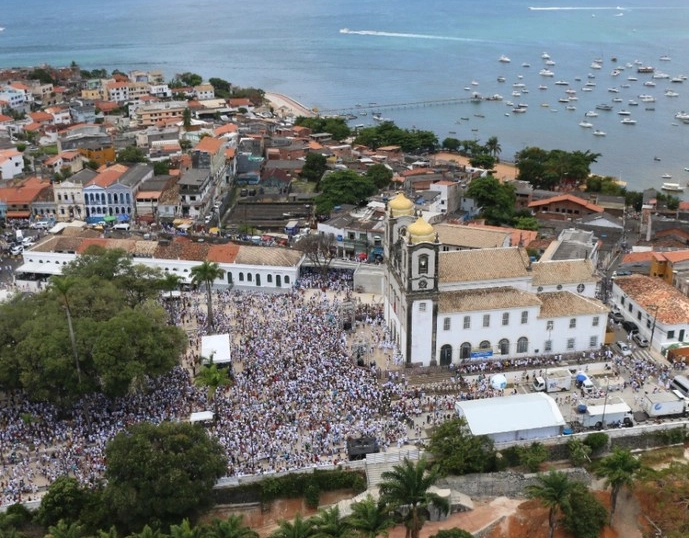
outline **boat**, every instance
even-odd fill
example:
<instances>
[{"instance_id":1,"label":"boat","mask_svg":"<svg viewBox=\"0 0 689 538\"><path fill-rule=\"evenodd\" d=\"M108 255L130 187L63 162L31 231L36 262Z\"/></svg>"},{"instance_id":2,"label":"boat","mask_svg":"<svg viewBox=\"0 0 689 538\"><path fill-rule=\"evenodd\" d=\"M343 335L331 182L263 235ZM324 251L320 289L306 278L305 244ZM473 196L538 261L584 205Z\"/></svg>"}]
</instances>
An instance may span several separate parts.
<instances>
[{"instance_id":1,"label":"boat","mask_svg":"<svg viewBox=\"0 0 689 538\"><path fill-rule=\"evenodd\" d=\"M585 85L587 87L595 87L596 85L596 83L592 81L587 81Z\"/></svg>"},{"instance_id":2,"label":"boat","mask_svg":"<svg viewBox=\"0 0 689 538\"><path fill-rule=\"evenodd\" d=\"M647 81L643 83L644 86L649 87L655 87L656 85L656 83L652 81Z\"/></svg>"},{"instance_id":3,"label":"boat","mask_svg":"<svg viewBox=\"0 0 689 538\"><path fill-rule=\"evenodd\" d=\"M559 80L555 82L555 85L566 86L570 85L569 84L569 82L561 80Z\"/></svg>"},{"instance_id":4,"label":"boat","mask_svg":"<svg viewBox=\"0 0 689 538\"><path fill-rule=\"evenodd\" d=\"M479 82L475 80L472 80L471 83L472 86L478 86L479 84Z\"/></svg>"},{"instance_id":5,"label":"boat","mask_svg":"<svg viewBox=\"0 0 689 538\"><path fill-rule=\"evenodd\" d=\"M527 110L527 108L518 106L511 111L514 113L525 113Z\"/></svg>"},{"instance_id":6,"label":"boat","mask_svg":"<svg viewBox=\"0 0 689 538\"><path fill-rule=\"evenodd\" d=\"M614 69L611 73L611 76L615 77L620 76L618 75L622 72L618 69Z\"/></svg>"},{"instance_id":7,"label":"boat","mask_svg":"<svg viewBox=\"0 0 689 538\"><path fill-rule=\"evenodd\" d=\"M661 190L672 192L681 192L684 190L682 186L678 183L664 182L661 187Z\"/></svg>"},{"instance_id":8,"label":"boat","mask_svg":"<svg viewBox=\"0 0 689 538\"><path fill-rule=\"evenodd\" d=\"M515 90L515 91L512 92L512 96L518 97L521 96L521 92Z\"/></svg>"},{"instance_id":9,"label":"boat","mask_svg":"<svg viewBox=\"0 0 689 538\"><path fill-rule=\"evenodd\" d=\"M598 113L594 111L589 111L585 113L586 118L587 117L598 117Z\"/></svg>"},{"instance_id":10,"label":"boat","mask_svg":"<svg viewBox=\"0 0 689 538\"><path fill-rule=\"evenodd\" d=\"M652 78L655 79L668 79L671 77L667 74L662 72L657 72L653 74Z\"/></svg>"},{"instance_id":11,"label":"boat","mask_svg":"<svg viewBox=\"0 0 689 538\"><path fill-rule=\"evenodd\" d=\"M547 103L543 103L542 102L541 107L546 108L548 108L550 105Z\"/></svg>"},{"instance_id":12,"label":"boat","mask_svg":"<svg viewBox=\"0 0 689 538\"><path fill-rule=\"evenodd\" d=\"M551 60L547 60L546 62L545 60L545 65L549 66L553 66L557 63Z\"/></svg>"},{"instance_id":13,"label":"boat","mask_svg":"<svg viewBox=\"0 0 689 538\"><path fill-rule=\"evenodd\" d=\"M517 108L526 108L524 109L528 108L529 105L524 103L518 103L517 106Z\"/></svg>"},{"instance_id":14,"label":"boat","mask_svg":"<svg viewBox=\"0 0 689 538\"><path fill-rule=\"evenodd\" d=\"M587 76L588 79L595 79L595 75L591 73L588 73Z\"/></svg>"},{"instance_id":15,"label":"boat","mask_svg":"<svg viewBox=\"0 0 689 538\"><path fill-rule=\"evenodd\" d=\"M629 81L636 81L639 79L636 77L631 76L626 79Z\"/></svg>"},{"instance_id":16,"label":"boat","mask_svg":"<svg viewBox=\"0 0 689 538\"><path fill-rule=\"evenodd\" d=\"M609 87L607 91L611 93L619 93L619 89L614 87L610 88Z\"/></svg>"},{"instance_id":17,"label":"boat","mask_svg":"<svg viewBox=\"0 0 689 538\"><path fill-rule=\"evenodd\" d=\"M637 68L637 72L640 73L654 73L655 69L654 67L650 66L640 66Z\"/></svg>"},{"instance_id":18,"label":"boat","mask_svg":"<svg viewBox=\"0 0 689 538\"><path fill-rule=\"evenodd\" d=\"M623 109L624 110L620 110L616 113L621 116L630 116L631 114L631 112Z\"/></svg>"},{"instance_id":19,"label":"boat","mask_svg":"<svg viewBox=\"0 0 689 538\"><path fill-rule=\"evenodd\" d=\"M497 81L501 83L504 83L506 79L505 78L504 76L499 76L498 78L497 76Z\"/></svg>"},{"instance_id":20,"label":"boat","mask_svg":"<svg viewBox=\"0 0 689 538\"><path fill-rule=\"evenodd\" d=\"M580 128L581 127L586 128L592 128L593 126L593 124L587 121L584 120L579 123Z\"/></svg>"},{"instance_id":21,"label":"boat","mask_svg":"<svg viewBox=\"0 0 689 538\"><path fill-rule=\"evenodd\" d=\"M661 176L663 180L664 179L671 179L672 177L673 176L667 173Z\"/></svg>"},{"instance_id":22,"label":"boat","mask_svg":"<svg viewBox=\"0 0 689 538\"><path fill-rule=\"evenodd\" d=\"M541 58L545 60L549 60L550 58L549 54L547 52L543 52L541 56Z\"/></svg>"},{"instance_id":23,"label":"boat","mask_svg":"<svg viewBox=\"0 0 689 538\"><path fill-rule=\"evenodd\" d=\"M575 79L575 81L581 81L581 77L580 76L576 76Z\"/></svg>"},{"instance_id":24,"label":"boat","mask_svg":"<svg viewBox=\"0 0 689 538\"><path fill-rule=\"evenodd\" d=\"M651 95L646 94L642 94L638 96L641 101L646 103L655 102L655 97L654 97Z\"/></svg>"},{"instance_id":25,"label":"boat","mask_svg":"<svg viewBox=\"0 0 689 538\"><path fill-rule=\"evenodd\" d=\"M659 157L655 156L653 157L654 161L658 162L662 160Z\"/></svg>"},{"instance_id":26,"label":"boat","mask_svg":"<svg viewBox=\"0 0 689 538\"><path fill-rule=\"evenodd\" d=\"M669 90L666 90L664 95L668 97L678 97L679 95L679 93L673 91L668 89Z\"/></svg>"},{"instance_id":27,"label":"boat","mask_svg":"<svg viewBox=\"0 0 689 538\"><path fill-rule=\"evenodd\" d=\"M689 167L685 167L684 170L684 171L689 172Z\"/></svg>"},{"instance_id":28,"label":"boat","mask_svg":"<svg viewBox=\"0 0 689 538\"><path fill-rule=\"evenodd\" d=\"M551 77L555 75L554 74L551 70L547 69L544 68L539 71L539 75L547 77Z\"/></svg>"},{"instance_id":29,"label":"boat","mask_svg":"<svg viewBox=\"0 0 689 538\"><path fill-rule=\"evenodd\" d=\"M549 88L545 85L539 85L539 90L546 90Z\"/></svg>"},{"instance_id":30,"label":"boat","mask_svg":"<svg viewBox=\"0 0 689 538\"><path fill-rule=\"evenodd\" d=\"M664 55L659 58L660 61L671 61L671 57L667 56L668 55Z\"/></svg>"},{"instance_id":31,"label":"boat","mask_svg":"<svg viewBox=\"0 0 689 538\"><path fill-rule=\"evenodd\" d=\"M655 107L646 107L645 110L648 111L655 111Z\"/></svg>"},{"instance_id":32,"label":"boat","mask_svg":"<svg viewBox=\"0 0 689 538\"><path fill-rule=\"evenodd\" d=\"M670 82L673 83L683 83L684 79L678 76L679 77L674 77L670 79Z\"/></svg>"},{"instance_id":33,"label":"boat","mask_svg":"<svg viewBox=\"0 0 689 538\"><path fill-rule=\"evenodd\" d=\"M604 131L598 130L594 130L593 133L594 136L597 136L601 137L606 136L606 133Z\"/></svg>"},{"instance_id":34,"label":"boat","mask_svg":"<svg viewBox=\"0 0 689 538\"><path fill-rule=\"evenodd\" d=\"M565 98L560 98L559 97L558 102L563 103L568 103L569 101L569 99Z\"/></svg>"},{"instance_id":35,"label":"boat","mask_svg":"<svg viewBox=\"0 0 689 538\"><path fill-rule=\"evenodd\" d=\"M516 82L515 84L514 82L512 86L516 88L521 88L525 87L525 84L520 82Z\"/></svg>"},{"instance_id":36,"label":"boat","mask_svg":"<svg viewBox=\"0 0 689 538\"><path fill-rule=\"evenodd\" d=\"M630 88L630 85L628 84L622 84L621 87L624 88Z\"/></svg>"},{"instance_id":37,"label":"boat","mask_svg":"<svg viewBox=\"0 0 689 538\"><path fill-rule=\"evenodd\" d=\"M569 106L568 107L567 105L566 110L572 111L575 111L576 109L576 107L571 105Z\"/></svg>"},{"instance_id":38,"label":"boat","mask_svg":"<svg viewBox=\"0 0 689 538\"><path fill-rule=\"evenodd\" d=\"M504 55L501 55L498 61L502 63L510 63L511 61L512 60L508 57Z\"/></svg>"},{"instance_id":39,"label":"boat","mask_svg":"<svg viewBox=\"0 0 689 538\"><path fill-rule=\"evenodd\" d=\"M612 102L617 103L621 103L623 101L622 98L618 97L616 97L612 99Z\"/></svg>"},{"instance_id":40,"label":"boat","mask_svg":"<svg viewBox=\"0 0 689 538\"><path fill-rule=\"evenodd\" d=\"M613 106L608 104L600 104L595 107L597 110L601 110L608 111L613 110Z\"/></svg>"},{"instance_id":41,"label":"boat","mask_svg":"<svg viewBox=\"0 0 689 538\"><path fill-rule=\"evenodd\" d=\"M622 121L621 119L621 123L627 125L635 125L637 121L628 117L625 117Z\"/></svg>"},{"instance_id":42,"label":"boat","mask_svg":"<svg viewBox=\"0 0 689 538\"><path fill-rule=\"evenodd\" d=\"M685 111L681 111L677 113L676 113L674 117L680 120L685 123L689 123L689 113L683 112Z\"/></svg>"},{"instance_id":43,"label":"boat","mask_svg":"<svg viewBox=\"0 0 689 538\"><path fill-rule=\"evenodd\" d=\"M629 106L638 106L638 102L634 100L629 100L628 103Z\"/></svg>"},{"instance_id":44,"label":"boat","mask_svg":"<svg viewBox=\"0 0 689 538\"><path fill-rule=\"evenodd\" d=\"M522 67L529 68L527 67L531 67L531 65L529 63L525 62L523 64L522 62Z\"/></svg>"},{"instance_id":45,"label":"boat","mask_svg":"<svg viewBox=\"0 0 689 538\"><path fill-rule=\"evenodd\" d=\"M602 69L602 65L598 63L594 62L590 65L591 70L592 69Z\"/></svg>"},{"instance_id":46,"label":"boat","mask_svg":"<svg viewBox=\"0 0 689 538\"><path fill-rule=\"evenodd\" d=\"M591 92L593 88L589 87L586 86L582 88L581 91L586 92Z\"/></svg>"}]
</instances>

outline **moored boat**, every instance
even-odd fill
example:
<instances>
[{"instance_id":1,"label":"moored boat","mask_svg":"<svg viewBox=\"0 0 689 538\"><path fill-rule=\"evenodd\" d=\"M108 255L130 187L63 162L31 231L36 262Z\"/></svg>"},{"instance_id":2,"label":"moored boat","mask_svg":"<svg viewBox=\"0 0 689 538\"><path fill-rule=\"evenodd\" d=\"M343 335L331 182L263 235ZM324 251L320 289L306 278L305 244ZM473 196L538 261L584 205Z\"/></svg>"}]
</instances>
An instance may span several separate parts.
<instances>
[{"instance_id":1,"label":"moored boat","mask_svg":"<svg viewBox=\"0 0 689 538\"><path fill-rule=\"evenodd\" d=\"M670 192L681 192L685 189L678 183L666 182L662 184L661 189L662 190Z\"/></svg>"}]
</instances>

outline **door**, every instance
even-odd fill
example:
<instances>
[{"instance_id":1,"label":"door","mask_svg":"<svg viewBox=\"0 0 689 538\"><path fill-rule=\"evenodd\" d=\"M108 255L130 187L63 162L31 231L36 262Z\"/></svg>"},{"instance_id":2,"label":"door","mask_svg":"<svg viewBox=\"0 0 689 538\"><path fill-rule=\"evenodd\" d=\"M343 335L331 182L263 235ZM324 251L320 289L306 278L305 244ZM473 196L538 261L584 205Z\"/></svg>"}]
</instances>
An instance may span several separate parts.
<instances>
[{"instance_id":1,"label":"door","mask_svg":"<svg viewBox=\"0 0 689 538\"><path fill-rule=\"evenodd\" d=\"M451 364L452 360L452 346L447 344L441 347L440 362L440 366L447 366Z\"/></svg>"},{"instance_id":2,"label":"door","mask_svg":"<svg viewBox=\"0 0 689 538\"><path fill-rule=\"evenodd\" d=\"M276 275L276 287L281 287L281 275Z\"/></svg>"},{"instance_id":3,"label":"door","mask_svg":"<svg viewBox=\"0 0 689 538\"><path fill-rule=\"evenodd\" d=\"M256 276L256 286L261 286L261 275L257 273Z\"/></svg>"}]
</instances>

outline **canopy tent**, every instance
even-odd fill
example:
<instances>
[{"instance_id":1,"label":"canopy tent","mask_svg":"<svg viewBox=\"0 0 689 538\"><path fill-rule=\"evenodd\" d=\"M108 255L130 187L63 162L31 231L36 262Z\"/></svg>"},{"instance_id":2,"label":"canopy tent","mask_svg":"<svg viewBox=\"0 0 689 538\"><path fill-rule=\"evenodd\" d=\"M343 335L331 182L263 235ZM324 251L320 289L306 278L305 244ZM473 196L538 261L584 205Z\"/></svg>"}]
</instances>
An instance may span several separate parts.
<instances>
[{"instance_id":1,"label":"canopy tent","mask_svg":"<svg viewBox=\"0 0 689 538\"><path fill-rule=\"evenodd\" d=\"M230 345L229 334L221 334L202 336L201 347L201 354L206 365L212 359L214 364L222 364L229 363L231 360Z\"/></svg>"},{"instance_id":2,"label":"canopy tent","mask_svg":"<svg viewBox=\"0 0 689 538\"><path fill-rule=\"evenodd\" d=\"M120 214L116 216L118 222L125 222L129 221L129 216L126 214Z\"/></svg>"},{"instance_id":3,"label":"canopy tent","mask_svg":"<svg viewBox=\"0 0 689 538\"><path fill-rule=\"evenodd\" d=\"M200 412L192 412L190 416L189 422L193 423L200 422L205 422L212 421L214 417L213 411L202 411Z\"/></svg>"},{"instance_id":4,"label":"canopy tent","mask_svg":"<svg viewBox=\"0 0 689 538\"><path fill-rule=\"evenodd\" d=\"M585 373L581 372L579 372L576 376L576 381L581 383L582 382L588 379L588 377Z\"/></svg>"},{"instance_id":5,"label":"canopy tent","mask_svg":"<svg viewBox=\"0 0 689 538\"><path fill-rule=\"evenodd\" d=\"M102 220L106 222L112 222L118 219L114 216L111 216L109 215L104 217L103 218Z\"/></svg>"},{"instance_id":6,"label":"canopy tent","mask_svg":"<svg viewBox=\"0 0 689 538\"><path fill-rule=\"evenodd\" d=\"M502 374L497 374L492 376L490 380L490 384L492 388L499 390L505 389L507 385L507 381L506 377Z\"/></svg>"}]
</instances>

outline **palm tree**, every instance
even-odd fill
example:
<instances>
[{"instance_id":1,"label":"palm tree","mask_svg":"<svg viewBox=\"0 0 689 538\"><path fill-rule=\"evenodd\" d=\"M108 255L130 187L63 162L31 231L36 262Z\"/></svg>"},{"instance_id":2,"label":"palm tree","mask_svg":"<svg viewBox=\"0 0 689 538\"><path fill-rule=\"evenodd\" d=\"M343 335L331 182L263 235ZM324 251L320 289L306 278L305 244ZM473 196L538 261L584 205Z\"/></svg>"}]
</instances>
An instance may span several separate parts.
<instances>
[{"instance_id":1,"label":"palm tree","mask_svg":"<svg viewBox=\"0 0 689 538\"><path fill-rule=\"evenodd\" d=\"M496 136L491 136L487 141L485 146L489 154L493 156L497 161L502 150L501 146Z\"/></svg>"},{"instance_id":2,"label":"palm tree","mask_svg":"<svg viewBox=\"0 0 689 538\"><path fill-rule=\"evenodd\" d=\"M173 297L172 296L172 292L178 289L183 280L179 275L172 273L166 273L162 279L158 283L161 290L169 292L169 298Z\"/></svg>"},{"instance_id":3,"label":"palm tree","mask_svg":"<svg viewBox=\"0 0 689 538\"><path fill-rule=\"evenodd\" d=\"M310 520L314 527L314 538L347 538L353 536L353 530L348 519L341 517L339 507L335 506L330 508L321 510Z\"/></svg>"},{"instance_id":4,"label":"palm tree","mask_svg":"<svg viewBox=\"0 0 689 538\"><path fill-rule=\"evenodd\" d=\"M225 520L221 520L216 518L212 520L211 524L204 528L204 538L258 538L258 533L243 523L243 515L231 515Z\"/></svg>"},{"instance_id":5,"label":"palm tree","mask_svg":"<svg viewBox=\"0 0 689 538\"><path fill-rule=\"evenodd\" d=\"M79 385L81 385L81 373L78 355L77 343L72 321L72 314L69 299L70 292L72 288L76 283L75 279L71 277L57 276L53 276L50 280L50 288L56 292L61 300L65 311L67 320L69 335L71 343L77 375Z\"/></svg>"},{"instance_id":6,"label":"palm tree","mask_svg":"<svg viewBox=\"0 0 689 538\"><path fill-rule=\"evenodd\" d=\"M381 476L383 480L379 485L382 502L392 511L404 508L408 511L404 517L406 529L406 538L419 538L419 533L426 520L428 509L432 506L444 513L449 512L449 502L435 493L427 491L440 477L437 467L428 469L428 462L424 456L415 463L405 458L402 464L394 466L392 470L383 472Z\"/></svg>"},{"instance_id":7,"label":"palm tree","mask_svg":"<svg viewBox=\"0 0 689 538\"><path fill-rule=\"evenodd\" d=\"M532 498L538 499L542 505L549 509L549 538L553 538L555 528L557 524L557 519L558 513L568 507L570 495L575 483L569 477L566 473L551 470L548 474L542 474L537 477L539 483L527 486L526 491L527 495Z\"/></svg>"},{"instance_id":8,"label":"palm tree","mask_svg":"<svg viewBox=\"0 0 689 538\"><path fill-rule=\"evenodd\" d=\"M364 500L352 504L351 507L352 512L348 518L350 526L363 538L374 538L388 535L388 529L394 526L394 522L383 504L378 502L369 494Z\"/></svg>"},{"instance_id":9,"label":"palm tree","mask_svg":"<svg viewBox=\"0 0 689 538\"><path fill-rule=\"evenodd\" d=\"M278 522L279 528L270 534L269 538L311 538L314 534L314 529L313 524L310 519L303 519L298 512L293 522L285 520L281 520Z\"/></svg>"},{"instance_id":10,"label":"palm tree","mask_svg":"<svg viewBox=\"0 0 689 538\"><path fill-rule=\"evenodd\" d=\"M167 538L167 535L165 535L158 529L152 529L149 525L145 525L142 530L138 533L134 533L129 536L129 538Z\"/></svg>"},{"instance_id":11,"label":"palm tree","mask_svg":"<svg viewBox=\"0 0 689 538\"><path fill-rule=\"evenodd\" d=\"M623 486L630 487L633 483L636 473L641 469L641 464L631 453L628 449L614 448L613 453L601 460L596 472L598 476L606 479L605 483L606 487L611 487L611 504L609 525L612 525L618 494Z\"/></svg>"},{"instance_id":12,"label":"palm tree","mask_svg":"<svg viewBox=\"0 0 689 538\"><path fill-rule=\"evenodd\" d=\"M99 529L97 532L97 538L118 538L118 533L115 527L111 526L108 531L106 531Z\"/></svg>"},{"instance_id":13,"label":"palm tree","mask_svg":"<svg viewBox=\"0 0 689 538\"><path fill-rule=\"evenodd\" d=\"M204 284L206 288L207 298L208 327L211 331L214 326L213 322L212 307L212 285L215 280L224 277L225 271L215 262L210 262L206 260L200 265L196 266L191 269L192 282L196 285Z\"/></svg>"},{"instance_id":14,"label":"palm tree","mask_svg":"<svg viewBox=\"0 0 689 538\"><path fill-rule=\"evenodd\" d=\"M82 527L76 523L72 523L68 525L65 521L61 519L56 526L49 526L49 534L54 538L81 538L82 534Z\"/></svg>"},{"instance_id":15,"label":"palm tree","mask_svg":"<svg viewBox=\"0 0 689 538\"><path fill-rule=\"evenodd\" d=\"M184 518L180 525L171 525L170 530L170 538L200 538L201 534L201 526L196 526L192 527L188 519L189 518Z\"/></svg>"},{"instance_id":16,"label":"palm tree","mask_svg":"<svg viewBox=\"0 0 689 538\"><path fill-rule=\"evenodd\" d=\"M218 402L216 396L217 388L227 386L232 383L227 369L218 367L213 361L213 356L211 356L209 364L202 368L195 380L196 386L207 387L208 391L208 398L209 402L213 402L214 408L214 419L217 420L218 416Z\"/></svg>"}]
</instances>

